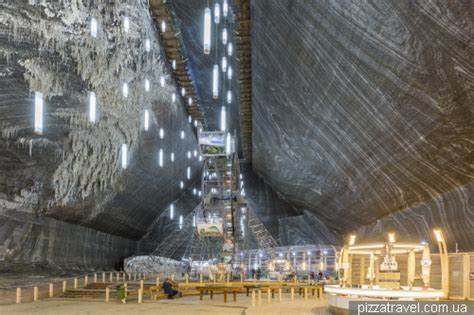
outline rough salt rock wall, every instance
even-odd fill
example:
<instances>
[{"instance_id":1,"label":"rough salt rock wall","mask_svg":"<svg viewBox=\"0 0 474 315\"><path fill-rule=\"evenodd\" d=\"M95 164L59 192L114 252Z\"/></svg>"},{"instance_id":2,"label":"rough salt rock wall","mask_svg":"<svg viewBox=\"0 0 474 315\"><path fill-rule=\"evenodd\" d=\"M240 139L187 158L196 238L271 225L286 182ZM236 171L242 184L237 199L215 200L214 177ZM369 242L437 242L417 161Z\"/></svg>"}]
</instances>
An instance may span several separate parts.
<instances>
[{"instance_id":1,"label":"rough salt rock wall","mask_svg":"<svg viewBox=\"0 0 474 315\"><path fill-rule=\"evenodd\" d=\"M367 226L361 228L356 231L357 241L379 241L386 236L387 231L395 231L397 239L401 241L408 241L413 240L426 241L433 244L436 243L433 232L433 228L441 227L447 242L449 252L460 251L472 251L472 243L474 238L472 234L472 228L474 225L474 182L465 186L438 196L428 202L413 206L385 217Z\"/></svg>"},{"instance_id":2,"label":"rough salt rock wall","mask_svg":"<svg viewBox=\"0 0 474 315\"><path fill-rule=\"evenodd\" d=\"M275 240L279 243L280 232L279 220L290 216L294 216L300 214L298 210L280 195L259 175L253 172L251 165L247 163L243 163L241 166L243 176L245 195L248 205L257 215L261 221L272 235ZM251 241L249 245L251 247L257 245Z\"/></svg>"},{"instance_id":3,"label":"rough salt rock wall","mask_svg":"<svg viewBox=\"0 0 474 315\"><path fill-rule=\"evenodd\" d=\"M171 72L158 43L155 22L151 19L147 1L124 1L120 2L67 0L59 2L30 1L26 2L1 2L0 10L0 213L23 212L29 215L44 216L76 224L80 231L82 225L99 231L139 241L153 221L178 195L180 179L186 183L186 190L191 182L186 180L186 167L190 165L194 177L199 175L201 164L196 157L188 159L185 153L197 149L195 132L187 122L187 115L181 102L171 103L171 94L176 91ZM33 133L34 91L41 91L45 97L44 133L40 136ZM97 97L98 119L93 125L88 120L88 91L95 91ZM120 248L133 248L122 238L116 238L110 253L115 261L121 260ZM129 166L123 171L120 164L120 149L122 142L129 145ZM54 237L66 239L68 229L49 226L53 221L40 218L45 229L55 229ZM97 38L90 37L90 18L95 17L99 25ZM145 133L143 117L145 108L150 110L150 129ZM86 265L81 249L72 244L72 249L77 249L77 265ZM158 152L161 147L164 151L164 168L158 167ZM130 28L128 33L123 32L123 16L129 16ZM122 96L122 85L126 81L129 87L128 99ZM151 52L145 52L145 38L151 38ZM145 77L151 82L150 92L145 93L144 87ZM166 79L166 87L160 87L159 79L162 74ZM158 129L164 128L165 138L159 140ZM99 233L85 228L81 232L87 234ZM170 162L170 153L175 152L175 163ZM182 129L187 134L183 141L179 136ZM51 255L48 259L61 261L60 257ZM7 247L11 249L17 245L10 242ZM8 229L17 229L15 224Z\"/></svg>"},{"instance_id":4,"label":"rough salt rock wall","mask_svg":"<svg viewBox=\"0 0 474 315\"><path fill-rule=\"evenodd\" d=\"M282 245L304 245L309 244L332 245L340 245L340 239L337 233L328 229L326 225L322 222L314 215L308 211L304 211L302 215L287 217L289 218L283 218L279 220L279 237Z\"/></svg>"},{"instance_id":5,"label":"rough salt rock wall","mask_svg":"<svg viewBox=\"0 0 474 315\"><path fill-rule=\"evenodd\" d=\"M471 210L464 193L456 193L449 202L438 196L451 191L463 192L463 187L473 181L474 175L474 62L474 34L473 7L471 1L369 1L349 0L341 1L264 0L252 1L253 161L254 168L278 191L299 209L308 209L331 230L336 230L343 236L358 228L382 220L386 217L405 218L417 222L416 207L429 207L438 215L427 221L431 225L446 225L464 227ZM473 250L473 229L465 228L452 235L452 241L462 243L465 250ZM412 234L417 226L409 224ZM431 237L425 229L423 238Z\"/></svg>"},{"instance_id":6,"label":"rough salt rock wall","mask_svg":"<svg viewBox=\"0 0 474 315\"><path fill-rule=\"evenodd\" d=\"M136 243L130 240L72 224L67 223L46 217L36 217L30 214L9 211L0 215L0 272L28 271L34 267L39 270L54 270L54 274L59 274L63 272L72 272L82 270L105 270L120 269L122 260L131 255L136 250Z\"/></svg>"}]
</instances>

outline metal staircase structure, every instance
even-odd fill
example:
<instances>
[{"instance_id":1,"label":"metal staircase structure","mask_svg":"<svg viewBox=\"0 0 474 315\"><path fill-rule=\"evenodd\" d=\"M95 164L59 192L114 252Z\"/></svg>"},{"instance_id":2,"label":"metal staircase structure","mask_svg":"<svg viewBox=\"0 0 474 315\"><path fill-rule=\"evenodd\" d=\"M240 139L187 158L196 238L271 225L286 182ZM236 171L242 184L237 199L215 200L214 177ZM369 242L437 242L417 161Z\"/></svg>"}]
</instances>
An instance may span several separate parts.
<instances>
[{"instance_id":1,"label":"metal staircase structure","mask_svg":"<svg viewBox=\"0 0 474 315\"><path fill-rule=\"evenodd\" d=\"M247 212L249 217L248 222L248 228L249 232L251 232L255 239L260 249L264 249L266 253L273 255L274 253L274 249L279 246L278 244L271 234L266 228L254 211L250 208L247 208Z\"/></svg>"}]
</instances>

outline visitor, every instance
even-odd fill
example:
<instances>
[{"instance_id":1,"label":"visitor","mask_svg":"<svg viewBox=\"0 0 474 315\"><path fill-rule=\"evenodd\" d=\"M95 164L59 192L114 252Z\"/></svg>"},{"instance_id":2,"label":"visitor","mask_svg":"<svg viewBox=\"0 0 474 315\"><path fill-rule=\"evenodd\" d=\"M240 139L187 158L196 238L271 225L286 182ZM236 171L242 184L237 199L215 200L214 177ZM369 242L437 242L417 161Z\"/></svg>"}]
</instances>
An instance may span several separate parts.
<instances>
[{"instance_id":1,"label":"visitor","mask_svg":"<svg viewBox=\"0 0 474 315\"><path fill-rule=\"evenodd\" d=\"M314 285L315 283L315 273L312 271L310 274L310 285Z\"/></svg>"},{"instance_id":2,"label":"visitor","mask_svg":"<svg viewBox=\"0 0 474 315\"><path fill-rule=\"evenodd\" d=\"M324 273L320 272L318 274L318 281L322 281L324 279L323 274Z\"/></svg>"},{"instance_id":3,"label":"visitor","mask_svg":"<svg viewBox=\"0 0 474 315\"><path fill-rule=\"evenodd\" d=\"M163 289L165 294L167 294L167 298L169 299L173 299L173 297L179 293L177 289L176 291L173 287L173 286L177 286L177 283L168 278L166 278L163 284Z\"/></svg>"}]
</instances>

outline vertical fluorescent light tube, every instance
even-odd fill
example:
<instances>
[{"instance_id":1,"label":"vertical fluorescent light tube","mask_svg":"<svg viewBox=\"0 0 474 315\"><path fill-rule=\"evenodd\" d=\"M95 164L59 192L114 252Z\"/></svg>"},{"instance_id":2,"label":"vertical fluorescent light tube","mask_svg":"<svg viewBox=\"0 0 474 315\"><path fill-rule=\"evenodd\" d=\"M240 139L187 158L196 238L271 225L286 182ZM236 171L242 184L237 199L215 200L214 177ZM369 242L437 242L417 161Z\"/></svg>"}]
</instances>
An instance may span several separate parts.
<instances>
[{"instance_id":1,"label":"vertical fluorescent light tube","mask_svg":"<svg viewBox=\"0 0 474 315\"><path fill-rule=\"evenodd\" d=\"M193 223L192 224L194 228L196 225L196 218L197 217L193 216Z\"/></svg>"},{"instance_id":2,"label":"vertical fluorescent light tube","mask_svg":"<svg viewBox=\"0 0 474 315\"><path fill-rule=\"evenodd\" d=\"M219 66L216 64L215 63L213 70L213 98L216 99L218 98L219 82Z\"/></svg>"},{"instance_id":3,"label":"vertical fluorescent light tube","mask_svg":"<svg viewBox=\"0 0 474 315\"><path fill-rule=\"evenodd\" d=\"M172 202L170 205L170 219L173 220L174 216L174 205Z\"/></svg>"},{"instance_id":4,"label":"vertical fluorescent light tube","mask_svg":"<svg viewBox=\"0 0 474 315\"><path fill-rule=\"evenodd\" d=\"M188 122L191 123L192 123L192 116L190 115L188 115Z\"/></svg>"},{"instance_id":5,"label":"vertical fluorescent light tube","mask_svg":"<svg viewBox=\"0 0 474 315\"><path fill-rule=\"evenodd\" d=\"M214 11L214 20L215 24L219 24L220 20L220 4L218 2L215 4Z\"/></svg>"},{"instance_id":6,"label":"vertical fluorescent light tube","mask_svg":"<svg viewBox=\"0 0 474 315\"><path fill-rule=\"evenodd\" d=\"M191 157L191 151L187 151L187 158L190 159Z\"/></svg>"},{"instance_id":7,"label":"vertical fluorescent light tube","mask_svg":"<svg viewBox=\"0 0 474 315\"><path fill-rule=\"evenodd\" d=\"M233 45L230 41L228 44L227 51L227 53L229 57L233 55Z\"/></svg>"},{"instance_id":8,"label":"vertical fluorescent light tube","mask_svg":"<svg viewBox=\"0 0 474 315\"><path fill-rule=\"evenodd\" d=\"M180 189L183 189L184 187L184 182L182 181L180 181Z\"/></svg>"},{"instance_id":9,"label":"vertical fluorescent light tube","mask_svg":"<svg viewBox=\"0 0 474 315\"><path fill-rule=\"evenodd\" d=\"M172 61L172 69L175 70L176 70L176 61L174 58Z\"/></svg>"},{"instance_id":10,"label":"vertical fluorescent light tube","mask_svg":"<svg viewBox=\"0 0 474 315\"><path fill-rule=\"evenodd\" d=\"M182 129L180 135L181 139L184 139L185 137L185 133Z\"/></svg>"},{"instance_id":11,"label":"vertical fluorescent light tube","mask_svg":"<svg viewBox=\"0 0 474 315\"><path fill-rule=\"evenodd\" d=\"M191 179L191 169L189 165L187 168L187 178L188 180Z\"/></svg>"},{"instance_id":12,"label":"vertical fluorescent light tube","mask_svg":"<svg viewBox=\"0 0 474 315\"><path fill-rule=\"evenodd\" d=\"M226 45L228 40L228 37L227 28L224 28L222 32L222 41L224 45Z\"/></svg>"},{"instance_id":13,"label":"vertical fluorescent light tube","mask_svg":"<svg viewBox=\"0 0 474 315\"><path fill-rule=\"evenodd\" d=\"M173 151L171 154L171 162L174 162L175 160L175 156Z\"/></svg>"},{"instance_id":14,"label":"vertical fluorescent light tube","mask_svg":"<svg viewBox=\"0 0 474 315\"><path fill-rule=\"evenodd\" d=\"M232 93L229 89L227 92L227 102L229 105L232 101Z\"/></svg>"},{"instance_id":15,"label":"vertical fluorescent light tube","mask_svg":"<svg viewBox=\"0 0 474 315\"><path fill-rule=\"evenodd\" d=\"M34 127L35 133L40 134L44 133L43 132L43 105L44 103L43 98L43 94L40 92L35 92L35 110L34 123Z\"/></svg>"},{"instance_id":16,"label":"vertical fluorescent light tube","mask_svg":"<svg viewBox=\"0 0 474 315\"><path fill-rule=\"evenodd\" d=\"M224 57L222 57L222 72L224 72L225 73L227 69L227 59L224 55Z\"/></svg>"},{"instance_id":17,"label":"vertical fluorescent light tube","mask_svg":"<svg viewBox=\"0 0 474 315\"><path fill-rule=\"evenodd\" d=\"M193 156L196 157L197 157L197 150L194 150L193 152Z\"/></svg>"},{"instance_id":18,"label":"vertical fluorescent light tube","mask_svg":"<svg viewBox=\"0 0 474 315\"><path fill-rule=\"evenodd\" d=\"M147 79L145 79L145 91L148 92L149 92L150 88L150 81Z\"/></svg>"},{"instance_id":19,"label":"vertical fluorescent light tube","mask_svg":"<svg viewBox=\"0 0 474 315\"><path fill-rule=\"evenodd\" d=\"M226 140L226 154L229 155L231 154L231 137L230 133L227 133Z\"/></svg>"},{"instance_id":20,"label":"vertical fluorescent light tube","mask_svg":"<svg viewBox=\"0 0 474 315\"><path fill-rule=\"evenodd\" d=\"M161 76L160 77L160 86L163 87L165 86L165 79L163 75Z\"/></svg>"},{"instance_id":21,"label":"vertical fluorescent light tube","mask_svg":"<svg viewBox=\"0 0 474 315\"><path fill-rule=\"evenodd\" d=\"M194 126L197 127L198 125L198 121L196 120L194 120Z\"/></svg>"},{"instance_id":22,"label":"vertical fluorescent light tube","mask_svg":"<svg viewBox=\"0 0 474 315\"><path fill-rule=\"evenodd\" d=\"M233 75L233 70L231 66L228 67L227 76L228 80L231 80Z\"/></svg>"},{"instance_id":23,"label":"vertical fluorescent light tube","mask_svg":"<svg viewBox=\"0 0 474 315\"><path fill-rule=\"evenodd\" d=\"M148 52L151 50L151 43L150 39L147 38L145 41L145 51Z\"/></svg>"},{"instance_id":24,"label":"vertical fluorescent light tube","mask_svg":"<svg viewBox=\"0 0 474 315\"><path fill-rule=\"evenodd\" d=\"M163 21L161 23L161 31L162 33L166 32L166 23L167 22Z\"/></svg>"},{"instance_id":25,"label":"vertical fluorescent light tube","mask_svg":"<svg viewBox=\"0 0 474 315\"><path fill-rule=\"evenodd\" d=\"M229 1L225 0L223 2L223 17L227 17L228 15L228 2Z\"/></svg>"},{"instance_id":26,"label":"vertical fluorescent light tube","mask_svg":"<svg viewBox=\"0 0 474 315\"><path fill-rule=\"evenodd\" d=\"M172 97L171 97L173 104L176 100L176 94L174 93L172 93Z\"/></svg>"},{"instance_id":27,"label":"vertical fluorescent light tube","mask_svg":"<svg viewBox=\"0 0 474 315\"><path fill-rule=\"evenodd\" d=\"M97 38L98 27L97 20L94 18L92 18L90 24L90 32L91 36L95 38L96 36Z\"/></svg>"},{"instance_id":28,"label":"vertical fluorescent light tube","mask_svg":"<svg viewBox=\"0 0 474 315\"><path fill-rule=\"evenodd\" d=\"M128 97L128 85L127 83L123 83L122 90L123 97L126 98Z\"/></svg>"},{"instance_id":29,"label":"vertical fluorescent light tube","mask_svg":"<svg viewBox=\"0 0 474 315\"><path fill-rule=\"evenodd\" d=\"M164 132L163 128L160 128L159 133L160 140L161 139L165 138L164 137Z\"/></svg>"},{"instance_id":30,"label":"vertical fluorescent light tube","mask_svg":"<svg viewBox=\"0 0 474 315\"><path fill-rule=\"evenodd\" d=\"M181 88L181 95L184 97L186 93L186 92L185 88Z\"/></svg>"},{"instance_id":31,"label":"vertical fluorescent light tube","mask_svg":"<svg viewBox=\"0 0 474 315\"><path fill-rule=\"evenodd\" d=\"M89 120L92 124L93 123L96 121L96 96L95 92L90 92L89 97Z\"/></svg>"},{"instance_id":32,"label":"vertical fluorescent light tube","mask_svg":"<svg viewBox=\"0 0 474 315\"><path fill-rule=\"evenodd\" d=\"M163 149L160 148L159 153L159 166L162 167L163 167Z\"/></svg>"},{"instance_id":33,"label":"vertical fluorescent light tube","mask_svg":"<svg viewBox=\"0 0 474 315\"><path fill-rule=\"evenodd\" d=\"M210 53L211 43L211 11L209 7L208 6L205 10L204 19L204 37L203 41L204 51L205 55Z\"/></svg>"},{"instance_id":34,"label":"vertical fluorescent light tube","mask_svg":"<svg viewBox=\"0 0 474 315\"><path fill-rule=\"evenodd\" d=\"M124 17L123 22L123 28L124 32L128 33L130 25L129 20L129 18L128 17Z\"/></svg>"},{"instance_id":35,"label":"vertical fluorescent light tube","mask_svg":"<svg viewBox=\"0 0 474 315\"><path fill-rule=\"evenodd\" d=\"M122 169L126 169L127 165L127 146L126 144L122 144L121 151L121 163Z\"/></svg>"},{"instance_id":36,"label":"vertical fluorescent light tube","mask_svg":"<svg viewBox=\"0 0 474 315\"><path fill-rule=\"evenodd\" d=\"M220 127L221 131L225 131L226 129L226 111L225 106L222 106L221 108Z\"/></svg>"},{"instance_id":37,"label":"vertical fluorescent light tube","mask_svg":"<svg viewBox=\"0 0 474 315\"><path fill-rule=\"evenodd\" d=\"M150 111L146 110L144 112L144 127L145 131L148 131L149 127L149 112Z\"/></svg>"},{"instance_id":38,"label":"vertical fluorescent light tube","mask_svg":"<svg viewBox=\"0 0 474 315\"><path fill-rule=\"evenodd\" d=\"M196 195L197 191L196 188L193 188L193 195Z\"/></svg>"},{"instance_id":39,"label":"vertical fluorescent light tube","mask_svg":"<svg viewBox=\"0 0 474 315\"><path fill-rule=\"evenodd\" d=\"M182 229L183 225L183 217L181 214L179 217L179 228Z\"/></svg>"}]
</instances>

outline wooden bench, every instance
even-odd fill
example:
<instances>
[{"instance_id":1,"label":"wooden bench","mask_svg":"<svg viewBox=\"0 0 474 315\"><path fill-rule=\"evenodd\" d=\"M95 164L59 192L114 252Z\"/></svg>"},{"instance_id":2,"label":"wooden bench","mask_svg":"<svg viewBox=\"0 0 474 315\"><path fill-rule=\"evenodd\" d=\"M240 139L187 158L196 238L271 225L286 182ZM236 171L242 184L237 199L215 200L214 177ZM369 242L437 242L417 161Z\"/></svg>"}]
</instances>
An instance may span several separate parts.
<instances>
[{"instance_id":1,"label":"wooden bench","mask_svg":"<svg viewBox=\"0 0 474 315\"><path fill-rule=\"evenodd\" d=\"M227 301L227 293L233 293L234 301L236 301L237 291L238 293L241 289L240 287L230 286L199 286L195 288L198 290L200 294L200 298L201 302L203 300L203 296L205 292L209 292L210 298L212 301L214 292L222 292L224 296L224 303L228 302Z\"/></svg>"}]
</instances>

